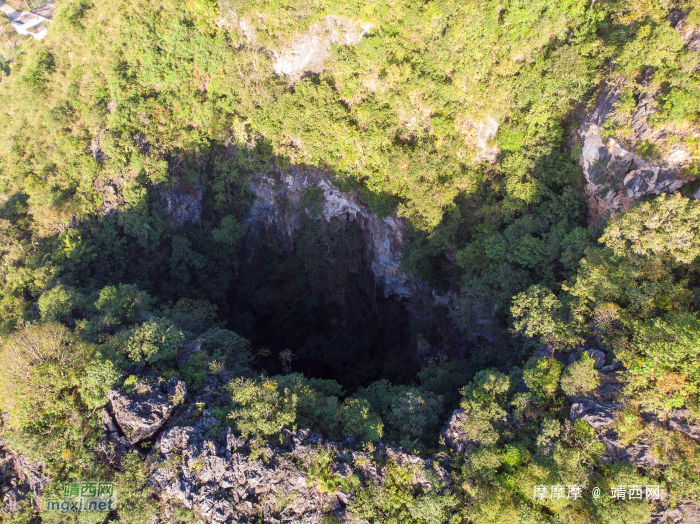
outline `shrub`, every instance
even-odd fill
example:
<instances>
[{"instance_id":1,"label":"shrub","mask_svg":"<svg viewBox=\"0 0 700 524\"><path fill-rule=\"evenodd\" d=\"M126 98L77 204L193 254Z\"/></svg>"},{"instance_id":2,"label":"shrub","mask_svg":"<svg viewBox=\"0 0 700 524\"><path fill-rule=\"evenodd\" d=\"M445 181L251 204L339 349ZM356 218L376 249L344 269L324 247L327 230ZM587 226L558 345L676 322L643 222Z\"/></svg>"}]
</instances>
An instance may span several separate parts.
<instances>
[{"instance_id":1,"label":"shrub","mask_svg":"<svg viewBox=\"0 0 700 524\"><path fill-rule=\"evenodd\" d=\"M391 407L386 417L386 424L397 432L401 441L406 442L424 436L425 432L438 423L438 416L442 411L443 400L441 396L412 387L400 395L395 396L391 403Z\"/></svg>"},{"instance_id":2,"label":"shrub","mask_svg":"<svg viewBox=\"0 0 700 524\"><path fill-rule=\"evenodd\" d=\"M526 363L523 373L523 379L530 390L537 396L542 399L552 399L558 390L559 382L563 366L560 362L551 357L545 357L537 359L533 357Z\"/></svg>"},{"instance_id":3,"label":"shrub","mask_svg":"<svg viewBox=\"0 0 700 524\"><path fill-rule=\"evenodd\" d=\"M239 377L230 382L227 387L230 393L233 407L229 415L235 426L244 438L252 435L261 437L278 436L283 428L292 426L296 418L295 410L298 398L294 393L285 392L281 393L275 380L264 378L255 380Z\"/></svg>"},{"instance_id":4,"label":"shrub","mask_svg":"<svg viewBox=\"0 0 700 524\"><path fill-rule=\"evenodd\" d=\"M561 387L565 394L569 396L580 396L589 394L599 385L600 381L597 371L594 369L595 359L591 358L588 354L584 352L579 360L568 366L561 375Z\"/></svg>"},{"instance_id":5,"label":"shrub","mask_svg":"<svg viewBox=\"0 0 700 524\"><path fill-rule=\"evenodd\" d=\"M124 355L133 362L142 363L152 363L174 358L177 354L185 338L183 333L163 318L155 318L136 327L121 332L113 338L112 342L119 353Z\"/></svg>"},{"instance_id":6,"label":"shrub","mask_svg":"<svg viewBox=\"0 0 700 524\"><path fill-rule=\"evenodd\" d=\"M363 399L355 399L351 398L345 400L338 414L342 434L364 441L375 441L382 437L383 433L383 425L381 420L376 413L371 412L369 403Z\"/></svg>"}]
</instances>

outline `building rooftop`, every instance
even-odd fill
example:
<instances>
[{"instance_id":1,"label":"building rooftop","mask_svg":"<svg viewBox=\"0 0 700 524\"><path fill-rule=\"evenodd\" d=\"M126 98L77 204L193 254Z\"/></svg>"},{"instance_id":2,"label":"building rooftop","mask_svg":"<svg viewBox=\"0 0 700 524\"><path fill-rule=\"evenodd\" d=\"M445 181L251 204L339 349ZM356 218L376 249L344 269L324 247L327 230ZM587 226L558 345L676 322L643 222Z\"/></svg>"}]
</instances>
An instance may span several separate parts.
<instances>
[{"instance_id":1,"label":"building rooftop","mask_svg":"<svg viewBox=\"0 0 700 524\"><path fill-rule=\"evenodd\" d=\"M39 7L32 10L31 13L42 17L48 20L52 19L55 9L55 0L52 0Z\"/></svg>"},{"instance_id":2,"label":"building rooftop","mask_svg":"<svg viewBox=\"0 0 700 524\"><path fill-rule=\"evenodd\" d=\"M45 18L31 12L23 12L20 16L11 22L13 26L20 28L26 26L30 27L37 24L43 22Z\"/></svg>"}]
</instances>

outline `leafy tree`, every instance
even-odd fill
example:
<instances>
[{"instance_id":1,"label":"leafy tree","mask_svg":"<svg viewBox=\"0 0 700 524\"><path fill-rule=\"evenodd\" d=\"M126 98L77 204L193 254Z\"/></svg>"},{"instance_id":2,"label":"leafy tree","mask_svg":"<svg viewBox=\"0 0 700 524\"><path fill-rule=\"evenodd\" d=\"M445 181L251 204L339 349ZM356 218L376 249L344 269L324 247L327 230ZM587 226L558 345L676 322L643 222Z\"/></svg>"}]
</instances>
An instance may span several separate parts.
<instances>
[{"instance_id":1,"label":"leafy tree","mask_svg":"<svg viewBox=\"0 0 700 524\"><path fill-rule=\"evenodd\" d=\"M485 446L491 446L496 444L499 438L499 434L496 428L498 423L506 420L506 412L503 407L507 392L510 388L510 382L507 376L493 369L487 369L477 373L472 382L462 390L464 396L460 406L468 413L464 428L466 438Z\"/></svg>"},{"instance_id":2,"label":"leafy tree","mask_svg":"<svg viewBox=\"0 0 700 524\"><path fill-rule=\"evenodd\" d=\"M94 306L103 318L103 323L110 324L132 324L138 322L151 308L154 301L149 294L139 289L137 286L129 284L120 284L116 286L108 286L102 289Z\"/></svg>"},{"instance_id":3,"label":"leafy tree","mask_svg":"<svg viewBox=\"0 0 700 524\"><path fill-rule=\"evenodd\" d=\"M79 292L72 287L59 284L43 293L39 298L38 303L43 321L65 321L70 317L72 310L80 304L83 298Z\"/></svg>"},{"instance_id":4,"label":"leafy tree","mask_svg":"<svg viewBox=\"0 0 700 524\"><path fill-rule=\"evenodd\" d=\"M543 344L557 341L560 336L562 328L561 322L557 317L562 304L554 293L545 287L538 285L533 285L525 292L519 294L512 299L511 314L515 320L514 329L516 333L521 333L528 337L539 339Z\"/></svg>"},{"instance_id":5,"label":"leafy tree","mask_svg":"<svg viewBox=\"0 0 700 524\"><path fill-rule=\"evenodd\" d=\"M597 372L594 368L595 360L584 352L579 360L566 367L561 376L561 388L566 395L573 396L582 396L591 393L599 384L600 380Z\"/></svg>"},{"instance_id":6,"label":"leafy tree","mask_svg":"<svg viewBox=\"0 0 700 524\"><path fill-rule=\"evenodd\" d=\"M391 406L386 417L386 423L399 434L402 442L409 442L413 439L421 437L438 423L438 415L442 410L443 398L437 395L412 387L400 395L396 395L392 401Z\"/></svg>"},{"instance_id":7,"label":"leafy tree","mask_svg":"<svg viewBox=\"0 0 700 524\"><path fill-rule=\"evenodd\" d=\"M10 336L3 341L0 356L5 374L5 378L0 385L2 409L10 414L9 424L17 429L27 427L48 428L67 416L75 406L73 396L74 389L80 387L84 370L89 364L93 351L92 347L82 342L65 327L55 323L45 323L37 325L33 325Z\"/></svg>"},{"instance_id":8,"label":"leafy tree","mask_svg":"<svg viewBox=\"0 0 700 524\"><path fill-rule=\"evenodd\" d=\"M690 264L700 255L700 208L695 201L677 193L673 195L661 194L650 201L640 202L626 213L613 216L600 241L610 247L616 255L626 257L631 253L638 256L667 259L677 263Z\"/></svg>"},{"instance_id":9,"label":"leafy tree","mask_svg":"<svg viewBox=\"0 0 700 524\"><path fill-rule=\"evenodd\" d=\"M131 362L144 363L151 363L173 359L177 354L185 338L183 333L164 318L154 318L130 329L124 330L113 337L112 342L118 353L125 355Z\"/></svg>"},{"instance_id":10,"label":"leafy tree","mask_svg":"<svg viewBox=\"0 0 700 524\"><path fill-rule=\"evenodd\" d=\"M535 395L544 400L552 400L558 391L563 365L558 361L552 357L533 358L526 363L523 372L523 377L526 385Z\"/></svg>"}]
</instances>

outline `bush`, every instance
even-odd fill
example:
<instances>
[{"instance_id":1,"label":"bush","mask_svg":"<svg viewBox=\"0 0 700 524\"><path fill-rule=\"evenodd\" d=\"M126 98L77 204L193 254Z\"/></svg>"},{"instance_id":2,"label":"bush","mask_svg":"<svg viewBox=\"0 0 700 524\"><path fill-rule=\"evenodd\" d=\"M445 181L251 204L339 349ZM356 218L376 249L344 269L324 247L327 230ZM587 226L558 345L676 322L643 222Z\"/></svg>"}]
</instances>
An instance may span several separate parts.
<instances>
[{"instance_id":1,"label":"bush","mask_svg":"<svg viewBox=\"0 0 700 524\"><path fill-rule=\"evenodd\" d=\"M539 398L549 400L553 399L558 390L560 378L563 366L560 362L551 357L545 357L537 359L533 357L526 363L523 373L523 379L530 390Z\"/></svg>"},{"instance_id":2,"label":"bush","mask_svg":"<svg viewBox=\"0 0 700 524\"><path fill-rule=\"evenodd\" d=\"M184 341L184 334L165 319L161 318L155 318L136 327L121 332L112 339L113 344L119 353L124 355L133 362L150 364L174 358L177 354Z\"/></svg>"},{"instance_id":3,"label":"bush","mask_svg":"<svg viewBox=\"0 0 700 524\"><path fill-rule=\"evenodd\" d=\"M230 382L226 387L230 393L233 407L228 417L233 421L235 428L245 438L252 435L261 437L278 436L283 428L292 426L296 419L295 411L298 399L297 395L286 390L282 394L278 389L278 383L274 380L263 378L255 380L239 377Z\"/></svg>"},{"instance_id":4,"label":"bush","mask_svg":"<svg viewBox=\"0 0 700 524\"><path fill-rule=\"evenodd\" d=\"M383 425L381 420L376 413L371 412L369 403L363 399L356 399L350 398L345 400L339 411L338 416L342 435L346 435L364 441L375 441L382 437L383 433Z\"/></svg>"},{"instance_id":5,"label":"bush","mask_svg":"<svg viewBox=\"0 0 700 524\"><path fill-rule=\"evenodd\" d=\"M9 425L16 428L39 427L52 427L74 410L73 390L83 385L84 370L89 365L94 348L82 342L61 324L51 323L44 323L37 325L33 325L10 336L3 341L0 351L0 367L3 371L3 379L0 383L0 410L10 414Z\"/></svg>"},{"instance_id":6,"label":"bush","mask_svg":"<svg viewBox=\"0 0 700 524\"><path fill-rule=\"evenodd\" d=\"M600 383L598 372L594 369L595 359L591 358L588 354L584 352L579 360L568 366L561 375L561 388L567 396L582 396L591 393Z\"/></svg>"}]
</instances>

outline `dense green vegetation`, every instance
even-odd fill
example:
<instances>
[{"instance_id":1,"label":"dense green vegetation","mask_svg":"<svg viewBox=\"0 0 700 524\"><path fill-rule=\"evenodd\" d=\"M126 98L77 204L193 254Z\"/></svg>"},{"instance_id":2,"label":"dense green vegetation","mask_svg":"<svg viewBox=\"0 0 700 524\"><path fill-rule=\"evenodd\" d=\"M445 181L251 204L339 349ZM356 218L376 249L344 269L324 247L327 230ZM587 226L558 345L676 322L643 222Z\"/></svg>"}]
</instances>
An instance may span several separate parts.
<instances>
[{"instance_id":1,"label":"dense green vegetation","mask_svg":"<svg viewBox=\"0 0 700 524\"><path fill-rule=\"evenodd\" d=\"M685 0L662 3L643 0L499 2L414 1L104 0L61 1L45 41L27 40L0 82L0 346L2 439L9 448L44 462L54 490L64 481L115 479L123 508L102 521L139 522L151 503L142 460L132 454L115 470L94 452L102 428L99 414L112 387L131 388L145 369L184 380L192 393L209 377L230 371L229 403L212 415L243 438L278 442L285 429L308 427L330 439L356 438L372 451L378 438L451 465L452 489L416 490L411 467L388 462L386 483L342 482L327 472L332 458L320 456L307 468L321 489L352 493L351 512L371 522L645 523L652 509L646 502L533 498L535 485L599 486L659 484L670 491L672 505L685 498L700 503L700 444L678 432L643 423L643 412L661 416L681 408L700 419L700 208L697 201L681 194L646 197L625 213L590 221L574 129L605 81L621 85L620 114L632 112L641 94L657 91L659 108L649 123L676 128L692 157L685 175L694 177L699 167L700 53L690 53L667 19L678 8L697 26L700 12ZM447 306L383 299L371 271L362 262L362 233L356 224L317 219L320 193L312 187L302 199L309 212L287 247L274 230L248 236L252 175L293 167L322 168L340 189L359 189L363 199L381 217L395 212L408 222L402 269L451 299ZM588 356L566 366L554 358L532 356L544 345L562 355L586 344L623 365L624 403L614 427L624 444L647 441L661 465L642 469L623 461L605 465L597 432L583 420L570 421L571 398L590 394L600 382ZM276 57L298 36L331 16L346 17L348 27L371 26L357 45L332 44L322 72L303 74L298 81L273 73ZM469 454L448 452L438 432L459 406L468 414L464 432L472 444ZM184 340L199 339L202 350L181 367L175 361ZM201 217L182 209L201 196ZM31 522L27 506L7 522ZM493 119L498 132L484 139L484 128ZM496 145L500 153L489 161L482 151ZM638 152L658 155L652 143Z\"/></svg>"}]
</instances>

